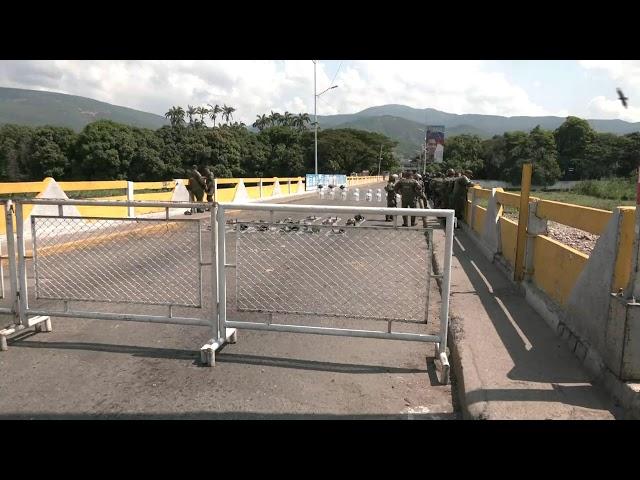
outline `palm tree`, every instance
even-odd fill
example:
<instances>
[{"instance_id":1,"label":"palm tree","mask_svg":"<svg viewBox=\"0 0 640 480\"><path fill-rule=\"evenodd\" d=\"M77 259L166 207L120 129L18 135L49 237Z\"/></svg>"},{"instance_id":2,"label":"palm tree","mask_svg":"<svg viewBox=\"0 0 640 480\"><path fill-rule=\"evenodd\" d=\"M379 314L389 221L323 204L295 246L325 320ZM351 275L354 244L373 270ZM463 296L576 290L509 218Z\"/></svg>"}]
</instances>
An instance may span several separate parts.
<instances>
[{"instance_id":1,"label":"palm tree","mask_svg":"<svg viewBox=\"0 0 640 480\"><path fill-rule=\"evenodd\" d=\"M273 126L280 125L282 121L282 115L276 112L271 111L270 119Z\"/></svg>"},{"instance_id":2,"label":"palm tree","mask_svg":"<svg viewBox=\"0 0 640 480\"><path fill-rule=\"evenodd\" d=\"M290 112L286 111L285 112L282 118L283 124L285 126L292 126L293 122L293 116Z\"/></svg>"},{"instance_id":3,"label":"palm tree","mask_svg":"<svg viewBox=\"0 0 640 480\"><path fill-rule=\"evenodd\" d=\"M172 127L178 126L184 123L185 112L183 108L179 106L175 106L170 108L168 112L164 116L169 119Z\"/></svg>"},{"instance_id":4,"label":"palm tree","mask_svg":"<svg viewBox=\"0 0 640 480\"><path fill-rule=\"evenodd\" d=\"M189 118L189 124L192 125L193 123L193 116L197 114L197 109L194 107L190 105L188 105L188 109L187 109L186 113Z\"/></svg>"},{"instance_id":5,"label":"palm tree","mask_svg":"<svg viewBox=\"0 0 640 480\"><path fill-rule=\"evenodd\" d=\"M307 113L303 113L295 116L292 120L292 126L296 127L299 131L303 131L306 127L307 123L309 123L310 119L309 115Z\"/></svg>"},{"instance_id":6,"label":"palm tree","mask_svg":"<svg viewBox=\"0 0 640 480\"><path fill-rule=\"evenodd\" d=\"M210 117L213 121L213 126L215 127L216 118L222 111L222 110L217 103L215 106L208 104L209 107L211 107L209 111L209 115Z\"/></svg>"},{"instance_id":7,"label":"palm tree","mask_svg":"<svg viewBox=\"0 0 640 480\"><path fill-rule=\"evenodd\" d=\"M263 115L257 115L256 121L251 125L261 131L268 125L269 121L268 117L266 115L262 114Z\"/></svg>"},{"instance_id":8,"label":"palm tree","mask_svg":"<svg viewBox=\"0 0 640 480\"><path fill-rule=\"evenodd\" d=\"M222 108L222 115L224 119L228 122L229 122L229 120L233 118L233 113L236 109L225 104Z\"/></svg>"},{"instance_id":9,"label":"palm tree","mask_svg":"<svg viewBox=\"0 0 640 480\"><path fill-rule=\"evenodd\" d=\"M208 114L209 112L209 110L205 107L204 107L201 106L196 108L196 112L199 116L200 114L200 124L203 125L204 125L204 116Z\"/></svg>"}]
</instances>

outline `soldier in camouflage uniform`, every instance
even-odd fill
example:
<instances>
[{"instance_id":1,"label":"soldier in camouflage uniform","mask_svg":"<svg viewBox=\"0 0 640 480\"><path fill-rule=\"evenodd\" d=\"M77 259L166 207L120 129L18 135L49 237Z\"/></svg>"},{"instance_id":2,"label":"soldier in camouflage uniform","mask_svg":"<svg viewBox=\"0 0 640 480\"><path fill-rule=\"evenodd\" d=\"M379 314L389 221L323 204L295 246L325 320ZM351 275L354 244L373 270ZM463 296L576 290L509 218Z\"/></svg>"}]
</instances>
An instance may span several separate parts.
<instances>
[{"instance_id":1,"label":"soldier in camouflage uniform","mask_svg":"<svg viewBox=\"0 0 640 480\"><path fill-rule=\"evenodd\" d=\"M394 192L400 194L402 198L402 208L417 208L416 202L418 198L420 198L422 192L418 183L415 179L411 178L412 173L405 172L402 179L395 184ZM408 216L403 216L403 226L408 228ZM411 216L411 226L416 226L416 216Z\"/></svg>"},{"instance_id":2,"label":"soldier in camouflage uniform","mask_svg":"<svg viewBox=\"0 0 640 480\"><path fill-rule=\"evenodd\" d=\"M425 184L420 174L416 173L414 177L418 183L419 184L421 193L418 200L418 206L421 208L427 208L427 198L425 194Z\"/></svg>"},{"instance_id":3,"label":"soldier in camouflage uniform","mask_svg":"<svg viewBox=\"0 0 640 480\"><path fill-rule=\"evenodd\" d=\"M395 208L397 205L396 198L396 194L394 190L395 185L397 181L398 177L395 173L389 177L388 184L384 187L387 194L387 208ZM393 221L393 215L385 215L385 222Z\"/></svg>"},{"instance_id":4,"label":"soldier in camouflage uniform","mask_svg":"<svg viewBox=\"0 0 640 480\"><path fill-rule=\"evenodd\" d=\"M448 209L452 207L451 202L451 195L453 191L454 181L456 177L456 172L452 169L448 169L446 173L446 177L443 182L440 186L440 196L441 204L440 208L444 209Z\"/></svg>"},{"instance_id":5,"label":"soldier in camouflage uniform","mask_svg":"<svg viewBox=\"0 0 640 480\"><path fill-rule=\"evenodd\" d=\"M469 178L473 176L471 170L466 170L460 173L461 175L455 178L451 198L451 205L455 210L455 214L459 221L463 219L468 188L474 184Z\"/></svg>"},{"instance_id":6,"label":"soldier in camouflage uniform","mask_svg":"<svg viewBox=\"0 0 640 480\"><path fill-rule=\"evenodd\" d=\"M206 185L206 182L204 178L198 170L197 165L193 165L189 173L189 182L187 188L189 192L191 202L202 202L204 195L204 189ZM205 209L199 208L192 208L189 212L185 212L185 214L199 213L203 213Z\"/></svg>"}]
</instances>

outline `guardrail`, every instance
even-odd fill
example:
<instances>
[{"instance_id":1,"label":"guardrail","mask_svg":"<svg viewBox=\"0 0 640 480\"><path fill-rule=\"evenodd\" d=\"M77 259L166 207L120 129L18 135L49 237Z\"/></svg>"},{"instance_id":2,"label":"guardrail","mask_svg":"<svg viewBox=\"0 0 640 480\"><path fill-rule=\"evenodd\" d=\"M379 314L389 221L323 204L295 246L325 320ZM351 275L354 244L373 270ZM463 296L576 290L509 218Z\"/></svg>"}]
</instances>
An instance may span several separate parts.
<instances>
[{"instance_id":1,"label":"guardrail","mask_svg":"<svg viewBox=\"0 0 640 480\"><path fill-rule=\"evenodd\" d=\"M521 284L524 288L529 302L552 327L572 335L574 349L579 343L583 360L592 348L609 368L621 378L640 379L640 354L638 347L629 347L634 342L640 342L640 324L632 327L613 313L614 303L628 299L630 305L640 305L629 294L637 261L633 254L636 223L636 208L620 206L610 211L542 199L529 196L526 230L524 236L525 253L523 257L524 280ZM519 240L518 222L504 216L504 207L519 208L520 194L508 193L499 188L489 189L469 188L465 214L465 222L472 235L487 256L510 275L516 271L516 246ZM589 255L550 237L548 222L555 222L600 236ZM487 207L478 205L482 201Z\"/></svg>"}]
</instances>

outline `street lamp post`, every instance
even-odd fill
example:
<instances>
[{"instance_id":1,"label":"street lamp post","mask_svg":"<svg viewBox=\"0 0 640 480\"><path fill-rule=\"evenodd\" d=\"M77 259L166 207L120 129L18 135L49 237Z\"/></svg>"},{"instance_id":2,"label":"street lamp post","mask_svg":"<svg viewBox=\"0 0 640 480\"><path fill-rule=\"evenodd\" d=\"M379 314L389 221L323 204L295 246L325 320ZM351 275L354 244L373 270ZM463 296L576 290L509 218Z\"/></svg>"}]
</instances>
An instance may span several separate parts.
<instances>
[{"instance_id":1,"label":"street lamp post","mask_svg":"<svg viewBox=\"0 0 640 480\"><path fill-rule=\"evenodd\" d=\"M316 67L317 61L313 59L314 67L314 123L315 127L314 130L314 148L315 170L315 174L318 175L318 169L317 146L317 135L318 131L317 112L317 99L323 94L332 89L337 88L337 84L328 88L319 94L316 94L316 87L317 83L316 78Z\"/></svg>"}]
</instances>

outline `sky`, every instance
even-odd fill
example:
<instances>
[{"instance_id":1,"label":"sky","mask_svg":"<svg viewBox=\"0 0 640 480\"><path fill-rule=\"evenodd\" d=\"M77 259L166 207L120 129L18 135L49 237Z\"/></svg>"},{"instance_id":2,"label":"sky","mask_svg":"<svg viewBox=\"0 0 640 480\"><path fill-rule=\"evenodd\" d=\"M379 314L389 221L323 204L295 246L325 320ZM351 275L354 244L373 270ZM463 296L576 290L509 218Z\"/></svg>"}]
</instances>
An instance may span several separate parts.
<instances>
[{"instance_id":1,"label":"sky","mask_svg":"<svg viewBox=\"0 0 640 480\"><path fill-rule=\"evenodd\" d=\"M640 122L640 61L608 60L554 60L550 61L506 60L319 60L317 64L317 93L334 84L338 86L320 96L317 105L318 115L355 113L369 107L387 104L402 104L417 108L433 108L450 113L492 114L506 116L576 116L593 119L617 119ZM163 115L174 105L227 104L236 108L234 119L251 125L259 114L273 112L314 113L314 66L312 60L191 60L187 61L85 60L0 60L0 86L51 91L87 97L97 100ZM620 87L629 99L629 108L625 109L617 98L616 87Z\"/></svg>"}]
</instances>

